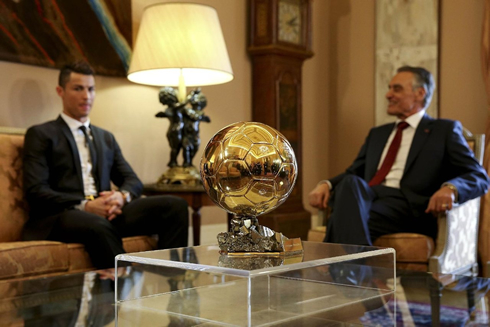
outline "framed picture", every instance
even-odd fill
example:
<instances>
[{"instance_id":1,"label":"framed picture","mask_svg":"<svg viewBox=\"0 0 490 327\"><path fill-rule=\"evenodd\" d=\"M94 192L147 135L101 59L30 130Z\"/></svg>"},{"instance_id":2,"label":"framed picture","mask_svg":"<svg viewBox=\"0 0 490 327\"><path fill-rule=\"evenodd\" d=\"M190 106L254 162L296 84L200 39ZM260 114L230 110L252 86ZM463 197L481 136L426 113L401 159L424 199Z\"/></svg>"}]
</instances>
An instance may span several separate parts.
<instances>
[{"instance_id":1,"label":"framed picture","mask_svg":"<svg viewBox=\"0 0 490 327\"><path fill-rule=\"evenodd\" d=\"M89 62L98 74L112 76L126 76L131 54L132 29L131 12L131 0L31 0L27 1L11 0L0 0L0 60L9 61L40 66L56 68L62 67L65 63L83 59Z\"/></svg>"},{"instance_id":2,"label":"framed picture","mask_svg":"<svg viewBox=\"0 0 490 327\"><path fill-rule=\"evenodd\" d=\"M439 0L420 0L408 1L376 0L376 33L375 56L376 60L375 73L375 125L381 125L395 120L395 117L391 117L386 113L387 101L385 97L390 80L396 73L396 69L404 65L424 67L432 73L437 84L438 83L439 31ZM431 104L427 110L428 115L438 118L438 97L437 85L433 96Z\"/></svg>"}]
</instances>

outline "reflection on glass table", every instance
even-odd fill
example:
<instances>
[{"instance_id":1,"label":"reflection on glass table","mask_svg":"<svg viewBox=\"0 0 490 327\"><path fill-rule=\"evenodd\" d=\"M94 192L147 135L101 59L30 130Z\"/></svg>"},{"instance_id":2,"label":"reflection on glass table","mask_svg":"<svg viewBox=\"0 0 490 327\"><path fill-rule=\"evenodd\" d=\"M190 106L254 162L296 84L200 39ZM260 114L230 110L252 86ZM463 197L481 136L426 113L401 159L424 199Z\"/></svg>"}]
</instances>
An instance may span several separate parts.
<instances>
[{"instance_id":1,"label":"reflection on glass table","mask_svg":"<svg viewBox=\"0 0 490 327\"><path fill-rule=\"evenodd\" d=\"M305 255L302 259L272 257L257 266L257 261L250 257L235 268L226 267L228 263L221 261L217 246L175 249L165 254L167 259L175 263L175 267L166 267L136 263L124 270L124 274L117 281L119 304L118 326L233 326L396 326L437 326L434 309L440 311L440 326L489 326L488 300L490 280L452 275L439 275L410 271L397 271L393 278L393 266L372 255L373 248L330 247L312 254L311 243L305 242ZM115 282L109 279L102 279L98 272L84 273L22 280L0 281L0 326L115 326ZM252 292L249 297L236 296L248 290L248 276L253 275L259 278L250 282ZM365 256L359 259L340 261L343 255ZM214 272L205 271L203 267L213 262L217 266ZM325 255L330 256L331 264L319 264ZM272 271L275 277L263 278L258 276ZM302 269L288 269L298 265L300 259ZM226 323L218 321L234 318L234 322ZM181 267L198 266L197 271Z\"/></svg>"},{"instance_id":2,"label":"reflection on glass table","mask_svg":"<svg viewBox=\"0 0 490 327\"><path fill-rule=\"evenodd\" d=\"M293 323L299 319L361 302L369 301L393 294L394 288L381 283L372 283L377 280L394 279L394 251L390 249L307 242L303 242L304 252L302 256L264 256L252 254L248 257L232 257L220 255L218 246L204 246L121 255L117 257L117 265L131 265L132 270L150 272L154 275L152 280L147 279L144 284L149 293L142 294L116 294L117 306L116 320L119 326L133 326L142 318L147 319L144 324L151 324L161 321L165 317L171 321L192 325L190 320L205 323L246 326L261 326ZM200 302L200 308L193 314L175 306L175 293L180 293L180 298L189 298L187 304L191 307ZM193 258L193 260L179 259L184 257ZM193 257L186 255L189 251L193 253Z\"/></svg>"},{"instance_id":3,"label":"reflection on glass table","mask_svg":"<svg viewBox=\"0 0 490 327\"><path fill-rule=\"evenodd\" d=\"M395 277L392 250L386 249L306 242L302 242L305 250L303 257L272 257L226 258L219 254L217 246L206 246L123 255L119 259L119 263L133 263L132 270L152 274L142 284L145 291L137 294L117 294L117 321L120 326L134 326L141 324L148 326L192 326L196 325L217 326L343 326L436 326L456 326L486 324L488 320L486 296L490 282L486 279L447 275L434 276L430 274L411 271L398 271ZM193 261L183 259L190 248L193 253ZM179 280L172 289L169 285L169 280Z\"/></svg>"}]
</instances>

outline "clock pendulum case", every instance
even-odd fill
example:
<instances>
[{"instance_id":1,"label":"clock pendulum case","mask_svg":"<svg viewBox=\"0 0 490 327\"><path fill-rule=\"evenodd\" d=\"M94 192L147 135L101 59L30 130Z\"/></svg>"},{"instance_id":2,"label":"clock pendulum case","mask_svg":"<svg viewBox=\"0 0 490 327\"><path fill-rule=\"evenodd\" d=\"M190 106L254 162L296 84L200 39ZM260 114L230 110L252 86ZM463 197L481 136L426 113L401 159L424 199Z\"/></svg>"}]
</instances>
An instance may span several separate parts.
<instances>
[{"instance_id":1,"label":"clock pendulum case","mask_svg":"<svg viewBox=\"0 0 490 327\"><path fill-rule=\"evenodd\" d=\"M305 241L310 227L311 214L304 209L302 199L302 170L303 166L301 121L302 111L301 88L302 78L301 74L303 61L313 56L311 49L311 0L250 0L250 41L248 51L252 59L252 89L253 121L262 122L279 130L290 142L294 150L298 165L298 178L295 186L291 194L284 204L273 211L260 217L261 224L281 233L290 238L300 237Z\"/></svg>"}]
</instances>

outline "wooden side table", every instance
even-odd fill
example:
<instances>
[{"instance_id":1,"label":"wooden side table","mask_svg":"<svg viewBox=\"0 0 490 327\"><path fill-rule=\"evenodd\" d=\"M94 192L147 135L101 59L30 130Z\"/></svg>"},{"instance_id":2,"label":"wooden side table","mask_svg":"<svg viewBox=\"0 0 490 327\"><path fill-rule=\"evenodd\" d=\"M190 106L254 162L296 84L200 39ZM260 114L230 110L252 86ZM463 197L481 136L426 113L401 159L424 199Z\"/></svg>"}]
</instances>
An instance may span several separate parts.
<instances>
[{"instance_id":1,"label":"wooden side table","mask_svg":"<svg viewBox=\"0 0 490 327\"><path fill-rule=\"evenodd\" d=\"M202 186L172 185L174 184L162 185L152 184L144 184L143 194L148 196L151 195L171 195L184 198L192 209L193 241L194 245L200 245L201 216L200 211L202 206L210 206L215 204L207 194Z\"/></svg>"}]
</instances>

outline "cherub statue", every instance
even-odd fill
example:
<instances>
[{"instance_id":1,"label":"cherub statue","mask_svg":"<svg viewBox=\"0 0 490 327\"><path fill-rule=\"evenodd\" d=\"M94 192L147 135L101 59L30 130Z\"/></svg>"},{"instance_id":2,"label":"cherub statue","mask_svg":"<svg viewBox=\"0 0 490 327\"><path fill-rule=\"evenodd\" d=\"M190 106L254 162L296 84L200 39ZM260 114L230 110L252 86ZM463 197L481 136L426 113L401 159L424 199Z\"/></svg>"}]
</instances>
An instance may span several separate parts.
<instances>
[{"instance_id":1,"label":"cherub statue","mask_svg":"<svg viewBox=\"0 0 490 327\"><path fill-rule=\"evenodd\" d=\"M187 102L179 104L176 90L170 87L163 87L159 93L159 98L161 103L168 106L164 111L158 112L155 116L159 118L169 118L170 124L167 132L167 136L171 149L170 159L168 166L172 168L178 165L177 161L177 157L182 147L183 135L183 128L184 124L183 117L183 111Z\"/></svg>"},{"instance_id":2,"label":"cherub statue","mask_svg":"<svg viewBox=\"0 0 490 327\"><path fill-rule=\"evenodd\" d=\"M193 108L185 107L183 109L183 135L182 142L184 162L183 167L192 167L192 161L198 150L200 144L199 129L199 122L210 122L210 118L204 114L203 110L207 104L207 100L204 94L202 94L200 88L198 88L189 93L187 101Z\"/></svg>"}]
</instances>

